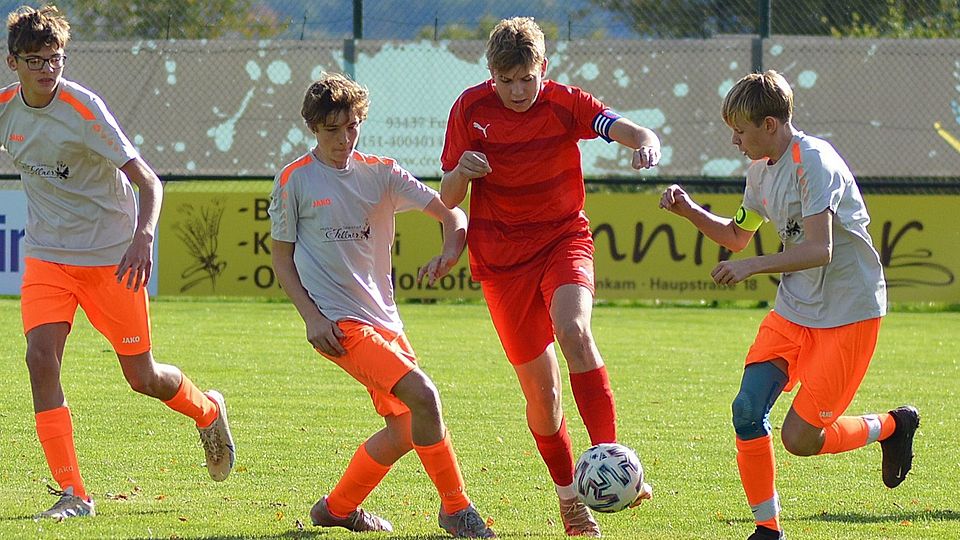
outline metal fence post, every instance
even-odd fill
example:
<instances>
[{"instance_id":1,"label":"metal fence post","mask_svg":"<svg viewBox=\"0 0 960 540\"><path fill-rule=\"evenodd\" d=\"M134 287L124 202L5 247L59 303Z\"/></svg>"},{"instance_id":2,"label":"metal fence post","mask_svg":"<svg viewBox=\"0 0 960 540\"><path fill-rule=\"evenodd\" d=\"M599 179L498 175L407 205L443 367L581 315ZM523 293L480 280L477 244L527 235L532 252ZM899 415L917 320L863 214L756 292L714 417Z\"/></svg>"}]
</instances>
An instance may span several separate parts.
<instances>
[{"instance_id":1,"label":"metal fence post","mask_svg":"<svg viewBox=\"0 0 960 540\"><path fill-rule=\"evenodd\" d=\"M344 69L347 75L352 79L356 80L356 42L363 38L363 0L353 0L353 34L352 38L344 40Z\"/></svg>"},{"instance_id":2,"label":"metal fence post","mask_svg":"<svg viewBox=\"0 0 960 540\"><path fill-rule=\"evenodd\" d=\"M752 69L755 73L764 71L763 60L763 49L764 41L770 37L771 25L771 0L757 0L758 20L757 36L752 41Z\"/></svg>"}]
</instances>

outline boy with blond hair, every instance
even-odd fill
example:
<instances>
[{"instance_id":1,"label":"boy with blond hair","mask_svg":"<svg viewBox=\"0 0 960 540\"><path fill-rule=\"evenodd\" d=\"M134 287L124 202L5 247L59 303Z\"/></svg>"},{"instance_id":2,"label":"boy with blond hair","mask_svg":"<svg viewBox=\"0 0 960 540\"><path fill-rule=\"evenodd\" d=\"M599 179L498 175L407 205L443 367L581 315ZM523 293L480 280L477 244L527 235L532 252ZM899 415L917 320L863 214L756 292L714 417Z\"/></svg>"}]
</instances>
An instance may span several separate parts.
<instances>
[{"instance_id":1,"label":"boy with blond hair","mask_svg":"<svg viewBox=\"0 0 960 540\"><path fill-rule=\"evenodd\" d=\"M442 157L441 198L450 209L459 205L471 186L468 244L472 277L480 282L495 327L525 397L527 423L557 490L563 526L568 535L600 536L600 528L587 507L577 498L573 485L573 452L562 409L559 365L553 342L556 337L567 363L574 397L592 444L617 442L614 398L604 364L590 328L594 288L593 239L584 207L585 194L578 141L598 137L633 148L632 165L636 169L653 167L660 161L660 139L651 131L624 118L581 89L544 79L547 65L543 32L531 17L502 20L490 33L486 55L491 78L462 92L450 111ZM648 485L640 498L650 497Z\"/></svg>"},{"instance_id":2,"label":"boy with blond hair","mask_svg":"<svg viewBox=\"0 0 960 540\"><path fill-rule=\"evenodd\" d=\"M108 339L116 352L124 376L134 391L156 398L195 421L205 450L207 471L214 480L221 481L230 473L235 457L223 396L213 389L204 394L175 366L156 363L152 355L146 287L152 271L154 238L162 197L162 186L156 175L138 154L100 98L82 86L62 78L70 26L55 6L22 7L8 15L8 67L16 73L19 81L0 90L0 128L4 147L20 170L27 201L27 221L25 237L25 269L21 291L21 307L26 343L26 361L31 383L37 433L57 489L49 488L60 499L39 517L58 519L95 515L95 507L80 474L74 442L72 419L61 384L61 366L65 344L78 306L82 308L93 326ZM140 188L138 197L130 183Z\"/></svg>"},{"instance_id":3,"label":"boy with blond hair","mask_svg":"<svg viewBox=\"0 0 960 540\"><path fill-rule=\"evenodd\" d=\"M270 209L273 265L281 285L303 318L309 343L323 356L339 366L367 388L386 425L359 446L337 486L313 506L310 515L314 526L341 527L357 532L394 530L388 521L359 507L399 458L414 449L440 496L439 526L455 537L488 538L495 536L469 500L448 431L443 421L438 391L429 377L419 368L415 354L405 336L394 299L390 275L395 213L418 209L442 224L443 250L420 270L419 279L427 278L431 284L448 273L460 257L465 245L466 217L460 209L448 209L441 202L437 192L421 183L392 159L359 153L355 148L369 105L368 90L341 75L330 73L308 87L300 114L317 141L315 148L282 169L276 177Z\"/></svg>"},{"instance_id":4,"label":"boy with blond hair","mask_svg":"<svg viewBox=\"0 0 960 540\"><path fill-rule=\"evenodd\" d=\"M739 473L757 527L748 540L785 539L781 526L769 413L781 393L800 385L780 431L783 445L790 454L805 456L846 452L879 441L882 449L882 480L890 489L899 485L912 467L912 441L919 424L918 410L906 405L882 414L842 417L860 385L875 349L881 318L886 312L886 288L880 261L867 229L870 219L858 186L846 163L828 142L796 130L792 124L793 92L786 80L774 70L745 76L728 93L722 105L722 118L733 131L732 143L752 161L747 171L743 203L733 219L718 217L695 203L681 187L672 184L663 194L659 206L689 220L705 235L735 253L744 249L763 222L773 222L785 249L777 253L721 262L710 272L716 283L731 285L757 274L781 273L774 309L765 318L746 358L740 389L732 405Z\"/></svg>"}]
</instances>

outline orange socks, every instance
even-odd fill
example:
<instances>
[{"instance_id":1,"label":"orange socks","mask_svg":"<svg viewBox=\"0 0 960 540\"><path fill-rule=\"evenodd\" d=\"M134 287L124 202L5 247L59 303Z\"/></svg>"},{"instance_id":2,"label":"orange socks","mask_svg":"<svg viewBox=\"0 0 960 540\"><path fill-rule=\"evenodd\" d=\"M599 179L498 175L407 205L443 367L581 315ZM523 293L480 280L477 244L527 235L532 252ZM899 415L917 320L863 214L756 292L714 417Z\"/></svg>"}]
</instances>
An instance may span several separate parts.
<instances>
[{"instance_id":1,"label":"orange socks","mask_svg":"<svg viewBox=\"0 0 960 540\"><path fill-rule=\"evenodd\" d=\"M208 427L216 419L218 412L216 403L200 391L185 374L181 373L182 377L181 384L173 398L163 403L172 409L191 418L195 421L198 428Z\"/></svg>"},{"instance_id":2,"label":"orange socks","mask_svg":"<svg viewBox=\"0 0 960 540\"><path fill-rule=\"evenodd\" d=\"M447 432L442 440L432 445L426 446L419 446L414 443L414 449L418 455L425 470L439 492L444 512L448 514L452 514L468 507L470 502L465 493L464 481L450 440L449 432Z\"/></svg>"},{"instance_id":3,"label":"orange socks","mask_svg":"<svg viewBox=\"0 0 960 540\"><path fill-rule=\"evenodd\" d=\"M779 517L780 507L779 500L775 487L775 467L772 440L770 434L766 436L749 440L736 439L738 469L747 499L753 513L757 525L762 526L775 530L780 530Z\"/></svg>"},{"instance_id":4,"label":"orange socks","mask_svg":"<svg viewBox=\"0 0 960 540\"><path fill-rule=\"evenodd\" d=\"M539 435L531 431L542 459L546 465L555 485L562 487L571 485L573 481L574 469L572 446L570 438L566 428L565 417L563 417L557 433L547 436Z\"/></svg>"},{"instance_id":5,"label":"orange socks","mask_svg":"<svg viewBox=\"0 0 960 540\"><path fill-rule=\"evenodd\" d=\"M605 365L596 369L582 373L570 373L571 389L581 417L588 432L592 445L616 442L616 419L614 398Z\"/></svg>"},{"instance_id":6,"label":"orange socks","mask_svg":"<svg viewBox=\"0 0 960 540\"><path fill-rule=\"evenodd\" d=\"M327 501L329 512L336 517L344 518L357 509L360 505L382 480L392 467L377 463L369 454L365 448L365 444L361 444L356 451L342 477L335 487L328 496Z\"/></svg>"},{"instance_id":7,"label":"orange socks","mask_svg":"<svg viewBox=\"0 0 960 540\"><path fill-rule=\"evenodd\" d=\"M68 407L64 406L54 409L35 413L36 430L54 481L64 490L68 487L73 487L74 495L86 499L87 495L79 469L74 443L72 419Z\"/></svg>"},{"instance_id":8,"label":"orange socks","mask_svg":"<svg viewBox=\"0 0 960 540\"><path fill-rule=\"evenodd\" d=\"M824 442L819 454L833 454L840 453L863 447L870 443L888 438L895 429L895 421L891 415L885 414L869 415L860 417L854 416L842 416L830 425L824 428L825 436Z\"/></svg>"}]
</instances>

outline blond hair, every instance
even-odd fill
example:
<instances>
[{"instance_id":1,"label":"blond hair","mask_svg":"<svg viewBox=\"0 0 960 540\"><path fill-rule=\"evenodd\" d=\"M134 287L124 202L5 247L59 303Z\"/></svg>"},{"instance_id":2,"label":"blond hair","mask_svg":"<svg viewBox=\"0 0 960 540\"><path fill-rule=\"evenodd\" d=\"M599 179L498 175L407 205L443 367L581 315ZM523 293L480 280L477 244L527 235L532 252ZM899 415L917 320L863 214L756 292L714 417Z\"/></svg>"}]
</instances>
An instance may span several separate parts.
<instances>
[{"instance_id":1,"label":"blond hair","mask_svg":"<svg viewBox=\"0 0 960 540\"><path fill-rule=\"evenodd\" d=\"M56 49L60 49L66 45L70 37L68 22L62 13L53 5L45 5L39 9L35 9L29 6L22 6L9 14L7 19L8 37L8 52L13 55L36 52L46 46Z\"/></svg>"},{"instance_id":2,"label":"blond hair","mask_svg":"<svg viewBox=\"0 0 960 540\"><path fill-rule=\"evenodd\" d=\"M545 57L545 44L543 31L532 17L516 17L502 20L493 28L488 38L486 56L489 69L502 72L518 67L542 67Z\"/></svg>"},{"instance_id":3,"label":"blond hair","mask_svg":"<svg viewBox=\"0 0 960 540\"><path fill-rule=\"evenodd\" d=\"M792 119L793 107L793 92L786 80L781 74L773 70L769 70L763 73L752 73L740 79L727 94L722 105L722 117L725 123L732 126L739 122L748 121L759 127L765 117L773 117L787 123Z\"/></svg>"},{"instance_id":4,"label":"blond hair","mask_svg":"<svg viewBox=\"0 0 960 540\"><path fill-rule=\"evenodd\" d=\"M340 113L347 113L354 112L361 122L366 119L369 106L369 90L345 76L337 73L329 73L323 75L321 79L311 84L304 97L301 114L311 132L316 132L320 125L332 125Z\"/></svg>"}]
</instances>

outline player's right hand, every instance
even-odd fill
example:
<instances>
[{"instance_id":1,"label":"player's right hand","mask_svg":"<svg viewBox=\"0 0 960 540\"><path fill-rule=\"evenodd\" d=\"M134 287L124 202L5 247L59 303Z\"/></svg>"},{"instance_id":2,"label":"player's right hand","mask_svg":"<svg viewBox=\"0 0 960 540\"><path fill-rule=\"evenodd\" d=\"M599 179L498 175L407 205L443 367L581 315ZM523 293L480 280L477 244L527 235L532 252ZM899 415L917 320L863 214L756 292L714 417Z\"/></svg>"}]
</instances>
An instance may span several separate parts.
<instances>
[{"instance_id":1,"label":"player's right hand","mask_svg":"<svg viewBox=\"0 0 960 540\"><path fill-rule=\"evenodd\" d=\"M465 151L462 155L457 166L461 175L469 179L479 178L489 174L492 170L486 157L483 153L474 151Z\"/></svg>"},{"instance_id":2,"label":"player's right hand","mask_svg":"<svg viewBox=\"0 0 960 540\"><path fill-rule=\"evenodd\" d=\"M337 324L318 313L318 316L307 321L305 321L308 341L317 351L328 356L339 357L346 354L346 350L339 341L345 337L344 334Z\"/></svg>"},{"instance_id":3,"label":"player's right hand","mask_svg":"<svg viewBox=\"0 0 960 540\"><path fill-rule=\"evenodd\" d=\"M677 184L673 184L664 190L659 203L659 208L664 209L682 216L685 210L689 210L693 205L692 201L687 193Z\"/></svg>"}]
</instances>

